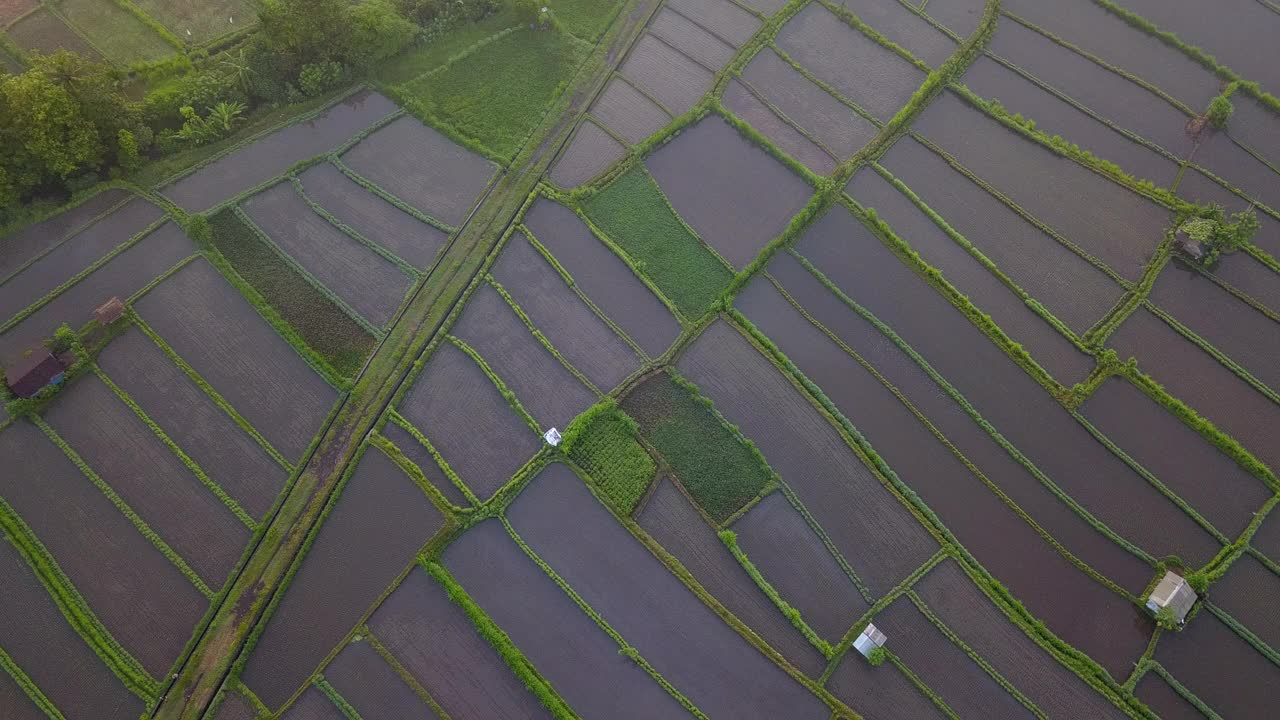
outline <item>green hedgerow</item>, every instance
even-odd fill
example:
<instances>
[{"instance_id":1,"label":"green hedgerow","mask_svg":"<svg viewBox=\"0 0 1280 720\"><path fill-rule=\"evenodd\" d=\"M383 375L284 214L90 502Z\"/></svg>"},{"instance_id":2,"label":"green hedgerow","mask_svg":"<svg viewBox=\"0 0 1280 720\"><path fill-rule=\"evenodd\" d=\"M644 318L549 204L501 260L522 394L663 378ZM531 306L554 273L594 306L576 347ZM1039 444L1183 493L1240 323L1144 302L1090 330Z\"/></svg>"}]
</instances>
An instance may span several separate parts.
<instances>
[{"instance_id":1,"label":"green hedgerow","mask_svg":"<svg viewBox=\"0 0 1280 720\"><path fill-rule=\"evenodd\" d=\"M593 479L607 499L620 515L630 515L644 495L656 473L656 464L637 439L638 424L623 412L612 398L607 398L575 419L565 431L561 449Z\"/></svg>"}]
</instances>

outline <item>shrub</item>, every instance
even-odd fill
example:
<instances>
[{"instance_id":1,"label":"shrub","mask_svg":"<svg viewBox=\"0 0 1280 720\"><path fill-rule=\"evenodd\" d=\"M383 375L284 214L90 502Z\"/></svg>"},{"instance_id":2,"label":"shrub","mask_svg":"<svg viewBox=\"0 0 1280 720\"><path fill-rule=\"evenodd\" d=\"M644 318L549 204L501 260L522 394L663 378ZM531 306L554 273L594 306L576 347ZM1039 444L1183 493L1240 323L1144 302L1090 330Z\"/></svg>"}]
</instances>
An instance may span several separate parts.
<instances>
[{"instance_id":1,"label":"shrub","mask_svg":"<svg viewBox=\"0 0 1280 720\"><path fill-rule=\"evenodd\" d=\"M134 133L126 129L121 129L118 134L118 143L117 156L120 167L127 172L131 172L137 169L141 163L138 142Z\"/></svg>"},{"instance_id":2,"label":"shrub","mask_svg":"<svg viewBox=\"0 0 1280 720\"><path fill-rule=\"evenodd\" d=\"M1206 113L1206 117L1208 121L1213 127L1221 129L1226 127L1229 118L1233 112L1234 107L1225 94L1214 97L1211 102Z\"/></svg>"},{"instance_id":3,"label":"shrub","mask_svg":"<svg viewBox=\"0 0 1280 720\"><path fill-rule=\"evenodd\" d=\"M390 0L365 0L352 6L350 15L351 49L348 55L348 62L358 67L368 67L401 52L413 42L418 29L412 22L400 14Z\"/></svg>"},{"instance_id":4,"label":"shrub","mask_svg":"<svg viewBox=\"0 0 1280 720\"><path fill-rule=\"evenodd\" d=\"M592 478L618 513L625 516L631 514L647 490L657 470L655 463L637 439L638 424L620 409L612 398L607 398L576 418L565 431L562 450Z\"/></svg>"},{"instance_id":5,"label":"shrub","mask_svg":"<svg viewBox=\"0 0 1280 720\"><path fill-rule=\"evenodd\" d=\"M869 663L873 666L877 667L883 665L888 657L887 651L882 647L875 647L870 652L867 658Z\"/></svg>"},{"instance_id":6,"label":"shrub","mask_svg":"<svg viewBox=\"0 0 1280 720\"><path fill-rule=\"evenodd\" d=\"M340 84L346 78L346 71L343 65L335 61L327 61L303 66L298 78L298 85L303 95L307 97L316 97Z\"/></svg>"},{"instance_id":7,"label":"shrub","mask_svg":"<svg viewBox=\"0 0 1280 720\"><path fill-rule=\"evenodd\" d=\"M1171 608L1167 607L1162 607L1155 615L1155 620L1158 626L1163 629L1169 631L1175 631L1179 629L1179 624L1176 619Z\"/></svg>"}]
</instances>

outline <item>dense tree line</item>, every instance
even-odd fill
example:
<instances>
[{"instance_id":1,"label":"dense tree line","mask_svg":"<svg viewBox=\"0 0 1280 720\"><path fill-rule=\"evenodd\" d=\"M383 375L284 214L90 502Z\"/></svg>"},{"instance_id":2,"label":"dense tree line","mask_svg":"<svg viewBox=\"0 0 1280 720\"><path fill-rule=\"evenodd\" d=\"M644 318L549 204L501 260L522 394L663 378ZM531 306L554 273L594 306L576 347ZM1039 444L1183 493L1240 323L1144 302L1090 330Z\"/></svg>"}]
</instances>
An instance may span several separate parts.
<instances>
[{"instance_id":1,"label":"dense tree line","mask_svg":"<svg viewBox=\"0 0 1280 720\"><path fill-rule=\"evenodd\" d=\"M500 8L499 0L262 0L259 11L259 30L211 56L201 49L191 51L191 69L178 76L145 78L150 88L142 99L131 98L125 90L140 78L62 50L49 56L33 55L30 69L20 74L0 78L0 227L20 216L22 205L34 197L60 196L91 185L104 178L134 170L147 159L215 141L230 134L255 110L319 96L360 76L376 64L418 42L428 42L459 23L478 20Z\"/></svg>"}]
</instances>

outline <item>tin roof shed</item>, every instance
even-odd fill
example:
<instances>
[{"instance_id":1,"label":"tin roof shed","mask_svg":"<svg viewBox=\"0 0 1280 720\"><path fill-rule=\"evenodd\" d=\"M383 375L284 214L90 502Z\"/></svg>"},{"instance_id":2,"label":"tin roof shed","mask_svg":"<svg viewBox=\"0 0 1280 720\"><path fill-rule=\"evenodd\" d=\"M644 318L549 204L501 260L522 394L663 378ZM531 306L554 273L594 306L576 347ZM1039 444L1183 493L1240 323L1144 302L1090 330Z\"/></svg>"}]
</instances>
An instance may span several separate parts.
<instances>
[{"instance_id":1,"label":"tin roof shed","mask_svg":"<svg viewBox=\"0 0 1280 720\"><path fill-rule=\"evenodd\" d=\"M1175 573L1167 571L1150 595L1146 604L1147 608L1154 613L1158 613L1165 608L1169 609L1179 624L1184 623L1188 613L1198 598L1196 593L1184 578Z\"/></svg>"},{"instance_id":2,"label":"tin roof shed","mask_svg":"<svg viewBox=\"0 0 1280 720\"><path fill-rule=\"evenodd\" d=\"M887 640L886 635L882 632L873 624L870 622L860 635L854 640L854 647L864 656L870 658L871 653L876 649L882 647Z\"/></svg>"}]
</instances>

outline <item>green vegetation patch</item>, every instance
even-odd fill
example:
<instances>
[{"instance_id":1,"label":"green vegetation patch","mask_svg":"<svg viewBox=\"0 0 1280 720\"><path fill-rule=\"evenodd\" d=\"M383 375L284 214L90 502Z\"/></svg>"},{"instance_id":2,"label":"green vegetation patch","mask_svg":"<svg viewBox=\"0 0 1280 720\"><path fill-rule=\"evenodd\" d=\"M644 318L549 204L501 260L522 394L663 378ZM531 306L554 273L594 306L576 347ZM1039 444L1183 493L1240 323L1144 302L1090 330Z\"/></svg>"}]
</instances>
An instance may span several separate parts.
<instances>
[{"instance_id":1,"label":"green vegetation patch","mask_svg":"<svg viewBox=\"0 0 1280 720\"><path fill-rule=\"evenodd\" d=\"M247 0L132 0L133 4L179 38L195 44L203 44L214 39L257 24L258 20L255 4Z\"/></svg>"},{"instance_id":2,"label":"green vegetation patch","mask_svg":"<svg viewBox=\"0 0 1280 720\"><path fill-rule=\"evenodd\" d=\"M78 29L112 62L126 67L135 63L153 61L173 54L177 51L157 32L136 16L112 0L62 0L57 7L68 21Z\"/></svg>"},{"instance_id":3,"label":"green vegetation patch","mask_svg":"<svg viewBox=\"0 0 1280 720\"><path fill-rule=\"evenodd\" d=\"M773 483L773 473L754 445L740 435L715 412L709 400L698 394L691 383L660 372L644 382L625 398L622 406L639 424L644 437L662 454L693 498L717 523L726 521Z\"/></svg>"},{"instance_id":4,"label":"green vegetation patch","mask_svg":"<svg viewBox=\"0 0 1280 720\"><path fill-rule=\"evenodd\" d=\"M213 244L247 282L295 329L308 345L339 373L348 378L355 376L374 347L375 339L271 249L228 208L210 217Z\"/></svg>"},{"instance_id":5,"label":"green vegetation patch","mask_svg":"<svg viewBox=\"0 0 1280 720\"><path fill-rule=\"evenodd\" d=\"M483 45L442 67L396 87L396 93L405 106L429 122L494 158L507 162L515 155L585 58L587 49L568 34L552 30L540 31L523 27Z\"/></svg>"},{"instance_id":6,"label":"green vegetation patch","mask_svg":"<svg viewBox=\"0 0 1280 720\"><path fill-rule=\"evenodd\" d=\"M543 4L551 10L559 26L580 39L594 43L601 37L615 16L621 3L616 0L551 0Z\"/></svg>"},{"instance_id":7,"label":"green vegetation patch","mask_svg":"<svg viewBox=\"0 0 1280 720\"><path fill-rule=\"evenodd\" d=\"M398 85L410 82L431 71L443 66L451 59L466 53L495 34L519 24L511 8L504 5L503 9L475 23L466 23L453 28L428 42L420 44L388 60L374 72L378 81L387 85Z\"/></svg>"},{"instance_id":8,"label":"green vegetation patch","mask_svg":"<svg viewBox=\"0 0 1280 720\"><path fill-rule=\"evenodd\" d=\"M564 432L562 448L595 482L618 513L624 515L630 515L643 497L656 473L656 465L637 438L639 424L621 410L612 398L607 398L577 417Z\"/></svg>"},{"instance_id":9,"label":"green vegetation patch","mask_svg":"<svg viewBox=\"0 0 1280 720\"><path fill-rule=\"evenodd\" d=\"M655 181L642 166L637 165L587 201L583 208L592 221L629 256L637 270L647 276L688 319L698 318L711 306L732 279L732 274L683 224L666 201Z\"/></svg>"}]
</instances>

